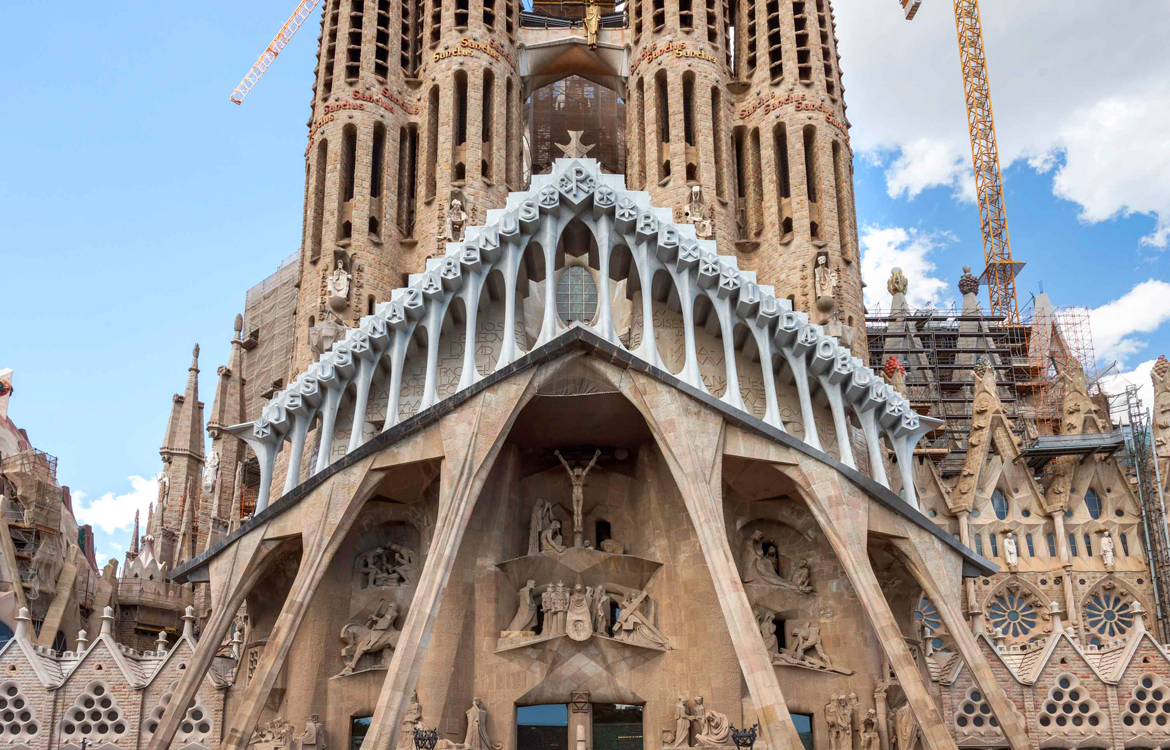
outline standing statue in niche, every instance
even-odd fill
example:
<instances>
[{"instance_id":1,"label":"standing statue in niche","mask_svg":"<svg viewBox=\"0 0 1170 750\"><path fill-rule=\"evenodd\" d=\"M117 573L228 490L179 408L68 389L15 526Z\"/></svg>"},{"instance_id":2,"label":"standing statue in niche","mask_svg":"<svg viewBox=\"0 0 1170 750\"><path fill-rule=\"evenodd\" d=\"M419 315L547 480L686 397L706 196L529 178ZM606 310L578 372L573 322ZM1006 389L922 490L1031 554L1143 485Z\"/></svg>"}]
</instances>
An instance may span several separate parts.
<instances>
[{"instance_id":1,"label":"standing statue in niche","mask_svg":"<svg viewBox=\"0 0 1170 750\"><path fill-rule=\"evenodd\" d=\"M691 199L685 210L685 215L695 228L696 236L701 239L711 239L714 233L711 209L703 197L701 185L692 185L691 190Z\"/></svg>"},{"instance_id":2,"label":"standing statue in niche","mask_svg":"<svg viewBox=\"0 0 1170 750\"><path fill-rule=\"evenodd\" d=\"M611 608L611 599L603 584L598 586L594 593L594 624L595 632L600 635L606 636L609 632Z\"/></svg>"},{"instance_id":3,"label":"standing statue in niche","mask_svg":"<svg viewBox=\"0 0 1170 750\"><path fill-rule=\"evenodd\" d=\"M852 750L853 724L853 711L859 701L856 694L845 695L833 695L825 710L826 720L830 730L830 739L833 750Z\"/></svg>"},{"instance_id":4,"label":"standing statue in niche","mask_svg":"<svg viewBox=\"0 0 1170 750\"><path fill-rule=\"evenodd\" d=\"M891 741L891 746L897 750L915 750L918 743L918 723L908 702L892 712L891 722L892 726L890 731Z\"/></svg>"},{"instance_id":5,"label":"standing statue in niche","mask_svg":"<svg viewBox=\"0 0 1170 750\"><path fill-rule=\"evenodd\" d=\"M690 738L691 722L699 720L699 716L691 715L685 695L679 697L675 710L674 731L673 738L668 747L673 748L685 748L690 746Z\"/></svg>"},{"instance_id":6,"label":"standing statue in niche","mask_svg":"<svg viewBox=\"0 0 1170 750\"><path fill-rule=\"evenodd\" d=\"M567 632L567 620L569 607L571 598L571 594L562 581L556 584L553 595L553 606L555 621L555 632L559 635L565 635Z\"/></svg>"},{"instance_id":7,"label":"standing statue in niche","mask_svg":"<svg viewBox=\"0 0 1170 750\"><path fill-rule=\"evenodd\" d=\"M338 313L344 312L348 306L351 276L346 270L344 260L338 259L336 263L336 267L327 280L327 288L329 295L328 303L331 310Z\"/></svg>"},{"instance_id":8,"label":"standing statue in niche","mask_svg":"<svg viewBox=\"0 0 1170 750\"><path fill-rule=\"evenodd\" d=\"M468 222L468 215L464 212L461 201L457 198L452 198L450 204L447 217L446 232L446 240L452 242L463 242L466 227Z\"/></svg>"},{"instance_id":9,"label":"standing statue in niche","mask_svg":"<svg viewBox=\"0 0 1170 750\"><path fill-rule=\"evenodd\" d=\"M570 467L561 454L559 450L555 450L555 454L565 468L569 475L572 486L572 499L574 516L573 520L574 526L574 546L581 547L583 540L583 502L584 498L583 489L586 476L596 463L601 454L601 450L596 450L591 461L584 469L580 467Z\"/></svg>"},{"instance_id":10,"label":"standing statue in niche","mask_svg":"<svg viewBox=\"0 0 1170 750\"><path fill-rule=\"evenodd\" d=\"M823 313L831 313L835 306L835 293L838 282L838 274L828 266L828 256L826 252L817 253L814 274L814 282L817 308Z\"/></svg>"},{"instance_id":11,"label":"standing statue in niche","mask_svg":"<svg viewBox=\"0 0 1170 750\"><path fill-rule=\"evenodd\" d=\"M534 580L528 580L526 585L518 591L519 604L517 612L506 630L510 632L520 632L531 631L537 621L537 608L533 597L533 593L536 585Z\"/></svg>"},{"instance_id":12,"label":"standing statue in niche","mask_svg":"<svg viewBox=\"0 0 1170 750\"><path fill-rule=\"evenodd\" d=\"M1100 544L1100 553L1103 563L1107 566L1113 566L1115 559L1115 550L1110 531L1106 530L1103 535Z\"/></svg>"},{"instance_id":13,"label":"standing statue in niche","mask_svg":"<svg viewBox=\"0 0 1170 750\"><path fill-rule=\"evenodd\" d=\"M412 694L409 705L401 721L399 739L395 750L414 750L414 733L422 721L422 710L416 690Z\"/></svg>"},{"instance_id":14,"label":"standing statue in niche","mask_svg":"<svg viewBox=\"0 0 1170 750\"><path fill-rule=\"evenodd\" d=\"M1009 568L1013 570L1018 566L1018 550L1014 535L1009 534L1004 537L1004 559Z\"/></svg>"},{"instance_id":15,"label":"standing statue in niche","mask_svg":"<svg viewBox=\"0 0 1170 750\"><path fill-rule=\"evenodd\" d=\"M343 656L349 659L341 674L352 674L364 655L391 650L396 647L401 632L393 625L399 614L399 605L393 601L387 606L386 600L381 600L374 612L368 617L365 625L350 623L344 626L341 632L341 638L347 645L343 652Z\"/></svg>"},{"instance_id":16,"label":"standing statue in niche","mask_svg":"<svg viewBox=\"0 0 1170 750\"><path fill-rule=\"evenodd\" d=\"M220 457L218 452L213 451L204 468L201 474L203 498L208 499L213 497L217 481L217 477L220 465Z\"/></svg>"},{"instance_id":17,"label":"standing statue in niche","mask_svg":"<svg viewBox=\"0 0 1170 750\"><path fill-rule=\"evenodd\" d=\"M551 502L537 498L531 514L529 534L528 550L527 554L534 555L542 551L541 546L542 533L553 521Z\"/></svg>"},{"instance_id":18,"label":"standing statue in niche","mask_svg":"<svg viewBox=\"0 0 1170 750\"><path fill-rule=\"evenodd\" d=\"M867 712L865 719L863 721L862 729L860 735L860 746L859 750L880 750L880 736L877 729L877 714L876 710L871 708Z\"/></svg>"},{"instance_id":19,"label":"standing statue in niche","mask_svg":"<svg viewBox=\"0 0 1170 750\"><path fill-rule=\"evenodd\" d=\"M619 614L614 626L614 638L631 644L649 648L670 649L668 639L652 625L648 618L639 609L648 596L646 591L630 591L624 595L619 606Z\"/></svg>"},{"instance_id":20,"label":"standing statue in niche","mask_svg":"<svg viewBox=\"0 0 1170 750\"><path fill-rule=\"evenodd\" d=\"M700 731L694 736L698 747L724 747L732 744L730 738L730 723L726 715L705 707L704 700L701 696L695 696L694 701L694 719L700 721Z\"/></svg>"}]
</instances>

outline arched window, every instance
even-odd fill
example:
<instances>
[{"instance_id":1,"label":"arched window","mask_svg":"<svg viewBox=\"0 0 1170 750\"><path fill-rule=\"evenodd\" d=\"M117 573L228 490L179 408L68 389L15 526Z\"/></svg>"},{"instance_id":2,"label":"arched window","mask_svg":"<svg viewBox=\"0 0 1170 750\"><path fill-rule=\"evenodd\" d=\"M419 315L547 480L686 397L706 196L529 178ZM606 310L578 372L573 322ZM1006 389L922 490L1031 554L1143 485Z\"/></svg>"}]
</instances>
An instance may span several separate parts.
<instances>
[{"instance_id":1,"label":"arched window","mask_svg":"<svg viewBox=\"0 0 1170 750\"><path fill-rule=\"evenodd\" d=\"M982 556L983 554L983 542L981 533L974 536L975 548L977 553Z\"/></svg>"},{"instance_id":2,"label":"arched window","mask_svg":"<svg viewBox=\"0 0 1170 750\"><path fill-rule=\"evenodd\" d=\"M1005 520L1008 514L1008 503L1002 491L996 488L993 493L991 502L996 517L1000 520Z\"/></svg>"},{"instance_id":3,"label":"arched window","mask_svg":"<svg viewBox=\"0 0 1170 750\"><path fill-rule=\"evenodd\" d=\"M989 537L991 552L993 557L997 557L999 555L998 548L998 537L993 532Z\"/></svg>"},{"instance_id":4,"label":"arched window","mask_svg":"<svg viewBox=\"0 0 1170 750\"><path fill-rule=\"evenodd\" d=\"M599 549L602 542L611 539L611 524L607 521L603 519L600 519L595 522L595 528L596 544Z\"/></svg>"},{"instance_id":5,"label":"arched window","mask_svg":"<svg viewBox=\"0 0 1170 750\"><path fill-rule=\"evenodd\" d=\"M1077 545L1077 541L1074 533L1070 533L1068 536L1070 551L1070 556L1078 556Z\"/></svg>"},{"instance_id":6,"label":"arched window","mask_svg":"<svg viewBox=\"0 0 1170 750\"><path fill-rule=\"evenodd\" d=\"M1035 553L1034 548L1033 539L1031 534L1027 534L1025 538L1026 543L1029 555L1029 557L1035 557Z\"/></svg>"},{"instance_id":7,"label":"arched window","mask_svg":"<svg viewBox=\"0 0 1170 750\"><path fill-rule=\"evenodd\" d=\"M1092 489L1088 489L1085 494L1085 505L1092 519L1097 520L1101 514L1101 503L1098 494Z\"/></svg>"},{"instance_id":8,"label":"arched window","mask_svg":"<svg viewBox=\"0 0 1170 750\"><path fill-rule=\"evenodd\" d=\"M561 273L557 283L556 297L557 311L562 321L567 324L574 322L590 323L596 314L598 298L596 285L590 272L584 266L570 266Z\"/></svg>"},{"instance_id":9,"label":"arched window","mask_svg":"<svg viewBox=\"0 0 1170 750\"><path fill-rule=\"evenodd\" d=\"M1125 534L1120 534L1120 541L1124 555L1129 557L1129 550L1127 538Z\"/></svg>"},{"instance_id":10,"label":"arched window","mask_svg":"<svg viewBox=\"0 0 1170 750\"><path fill-rule=\"evenodd\" d=\"M1091 557L1093 553L1092 550L1091 539L1090 535L1086 534L1083 537L1086 555Z\"/></svg>"},{"instance_id":11,"label":"arched window","mask_svg":"<svg viewBox=\"0 0 1170 750\"><path fill-rule=\"evenodd\" d=\"M1057 551L1056 542L1054 534L1047 534L1047 544L1048 548L1049 556L1054 558L1057 557Z\"/></svg>"}]
</instances>

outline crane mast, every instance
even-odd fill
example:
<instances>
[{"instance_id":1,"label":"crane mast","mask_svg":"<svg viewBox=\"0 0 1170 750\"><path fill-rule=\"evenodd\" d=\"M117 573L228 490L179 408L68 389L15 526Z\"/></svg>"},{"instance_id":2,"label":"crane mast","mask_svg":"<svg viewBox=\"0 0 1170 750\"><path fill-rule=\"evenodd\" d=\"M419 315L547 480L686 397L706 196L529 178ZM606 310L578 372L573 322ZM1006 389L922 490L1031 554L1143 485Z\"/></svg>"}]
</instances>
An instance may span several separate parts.
<instances>
[{"instance_id":1,"label":"crane mast","mask_svg":"<svg viewBox=\"0 0 1170 750\"><path fill-rule=\"evenodd\" d=\"M1002 181L978 0L953 0L963 82L986 267L984 276L989 295L991 315L1002 316L1008 325L1019 325L1020 321L1015 285L1015 276L1023 264L1013 260L1010 246ZM921 0L900 0L907 20L913 19L921 4Z\"/></svg>"}]
</instances>

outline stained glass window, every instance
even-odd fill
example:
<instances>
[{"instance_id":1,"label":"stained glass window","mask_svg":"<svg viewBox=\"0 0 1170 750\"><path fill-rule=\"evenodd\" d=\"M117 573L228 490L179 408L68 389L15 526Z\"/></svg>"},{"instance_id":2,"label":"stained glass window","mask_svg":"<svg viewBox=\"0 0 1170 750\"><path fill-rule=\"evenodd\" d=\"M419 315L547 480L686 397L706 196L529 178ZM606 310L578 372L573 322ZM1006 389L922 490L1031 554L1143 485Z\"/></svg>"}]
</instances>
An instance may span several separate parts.
<instances>
[{"instance_id":1,"label":"stained glass window","mask_svg":"<svg viewBox=\"0 0 1170 750\"><path fill-rule=\"evenodd\" d=\"M1085 495L1085 501L1086 507L1092 519L1098 519L1101 514L1101 503L1098 495L1093 489L1088 489Z\"/></svg>"},{"instance_id":2,"label":"stained glass window","mask_svg":"<svg viewBox=\"0 0 1170 750\"><path fill-rule=\"evenodd\" d=\"M1007 500L1001 490L997 489L993 492L992 499L992 506L997 518L1001 520L1005 520L1007 516L1008 508Z\"/></svg>"},{"instance_id":3,"label":"stained glass window","mask_svg":"<svg viewBox=\"0 0 1170 750\"><path fill-rule=\"evenodd\" d=\"M1017 637L1028 634L1036 625L1038 617L1038 612L1035 607L1024 598L1010 593L996 597L990 604L988 608L988 614L993 626L1001 631L1007 637Z\"/></svg>"},{"instance_id":4,"label":"stained glass window","mask_svg":"<svg viewBox=\"0 0 1170 750\"><path fill-rule=\"evenodd\" d=\"M1085 621L1089 629L1110 638L1127 633L1134 621L1134 617L1130 603L1123 600L1120 596L1105 593L1094 595L1085 606L1084 611Z\"/></svg>"},{"instance_id":5,"label":"stained glass window","mask_svg":"<svg viewBox=\"0 0 1170 750\"><path fill-rule=\"evenodd\" d=\"M589 271L581 266L570 266L563 271L557 282L556 296L557 312L564 323L578 322L589 323L594 318L597 308L598 300L597 287Z\"/></svg>"}]
</instances>

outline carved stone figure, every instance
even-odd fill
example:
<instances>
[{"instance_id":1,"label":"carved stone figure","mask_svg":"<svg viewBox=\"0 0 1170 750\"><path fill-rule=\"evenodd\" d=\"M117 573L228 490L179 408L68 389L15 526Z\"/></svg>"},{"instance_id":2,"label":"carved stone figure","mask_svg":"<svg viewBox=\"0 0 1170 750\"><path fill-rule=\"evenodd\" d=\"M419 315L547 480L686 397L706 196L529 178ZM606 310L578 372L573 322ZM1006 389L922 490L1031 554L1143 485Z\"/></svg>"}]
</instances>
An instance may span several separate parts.
<instances>
[{"instance_id":1,"label":"carved stone figure","mask_svg":"<svg viewBox=\"0 0 1170 750\"><path fill-rule=\"evenodd\" d=\"M701 239L710 239L714 233L711 208L706 202L702 194L702 189L700 185L692 185L691 190L691 198L685 210L686 218L694 225L697 237Z\"/></svg>"},{"instance_id":2,"label":"carved stone figure","mask_svg":"<svg viewBox=\"0 0 1170 750\"><path fill-rule=\"evenodd\" d=\"M534 580L528 580L526 585L518 591L519 604L517 612L506 631L515 632L528 631L535 625L537 618L537 610L533 596L533 591L536 585Z\"/></svg>"},{"instance_id":3,"label":"carved stone figure","mask_svg":"<svg viewBox=\"0 0 1170 750\"><path fill-rule=\"evenodd\" d=\"M650 623L649 619L638 609L648 597L647 591L635 592L631 591L625 594L619 606L619 614L614 626L614 638L636 645L652 648L669 648L669 640Z\"/></svg>"},{"instance_id":4,"label":"carved stone figure","mask_svg":"<svg viewBox=\"0 0 1170 750\"><path fill-rule=\"evenodd\" d=\"M877 727L877 713L875 709L869 709L863 722L862 729L860 735L860 746L859 750L880 750L880 737Z\"/></svg>"},{"instance_id":5,"label":"carved stone figure","mask_svg":"<svg viewBox=\"0 0 1170 750\"><path fill-rule=\"evenodd\" d=\"M344 312L348 306L351 276L346 270L344 261L338 258L335 268L329 277L326 284L329 295L328 303L331 310L338 313Z\"/></svg>"},{"instance_id":6,"label":"carved stone figure","mask_svg":"<svg viewBox=\"0 0 1170 750\"><path fill-rule=\"evenodd\" d=\"M817 255L814 273L814 284L818 311L828 314L835 308L835 293L838 282L838 273L829 267L827 253L822 252Z\"/></svg>"},{"instance_id":7,"label":"carved stone figure","mask_svg":"<svg viewBox=\"0 0 1170 750\"><path fill-rule=\"evenodd\" d=\"M894 730L890 732L892 743L897 750L915 750L918 743L918 723L908 702L893 711L892 720Z\"/></svg>"},{"instance_id":8,"label":"carved stone figure","mask_svg":"<svg viewBox=\"0 0 1170 750\"><path fill-rule=\"evenodd\" d=\"M566 632L569 637L577 641L585 641L593 634L592 619L592 606L593 592L592 587L584 588L580 582L574 587L568 606Z\"/></svg>"},{"instance_id":9,"label":"carved stone figure","mask_svg":"<svg viewBox=\"0 0 1170 750\"><path fill-rule=\"evenodd\" d=\"M414 750L414 733L421 723L422 719L422 710L416 690L412 694L409 705L404 714L398 739L397 750Z\"/></svg>"},{"instance_id":10,"label":"carved stone figure","mask_svg":"<svg viewBox=\"0 0 1170 750\"><path fill-rule=\"evenodd\" d=\"M674 729L673 738L667 747L674 748L684 748L690 746L690 739L691 721L699 721L700 717L692 715L685 696L679 696L675 711Z\"/></svg>"},{"instance_id":11,"label":"carved stone figure","mask_svg":"<svg viewBox=\"0 0 1170 750\"><path fill-rule=\"evenodd\" d=\"M413 583L418 558L413 551L401 545L391 544L387 547L378 547L357 557L356 568L363 578L363 587L383 588Z\"/></svg>"},{"instance_id":12,"label":"carved stone figure","mask_svg":"<svg viewBox=\"0 0 1170 750\"><path fill-rule=\"evenodd\" d=\"M757 529L744 543L743 554L744 565L742 579L744 583L766 583L775 585L786 586L788 582L782 578L773 561L769 559L764 548L764 537L763 532Z\"/></svg>"},{"instance_id":13,"label":"carved stone figure","mask_svg":"<svg viewBox=\"0 0 1170 750\"><path fill-rule=\"evenodd\" d=\"M554 519L541 533L541 552L555 552L560 553L566 551L562 543L562 537L560 533L559 534L561 525L559 520Z\"/></svg>"},{"instance_id":14,"label":"carved stone figure","mask_svg":"<svg viewBox=\"0 0 1170 750\"><path fill-rule=\"evenodd\" d=\"M562 581L557 583L553 593L553 607L556 624L556 633L560 635L566 634L567 630L567 618L571 594Z\"/></svg>"},{"instance_id":15,"label":"carved stone figure","mask_svg":"<svg viewBox=\"0 0 1170 750\"><path fill-rule=\"evenodd\" d=\"M598 34L601 16L601 7L597 0L586 0L586 8L583 22L588 48L592 50L596 50L598 45Z\"/></svg>"},{"instance_id":16,"label":"carved stone figure","mask_svg":"<svg viewBox=\"0 0 1170 750\"><path fill-rule=\"evenodd\" d=\"M299 748L315 748L318 750L327 750L326 735L323 724L319 720L319 714L312 714L306 718L306 724L305 729L298 739Z\"/></svg>"},{"instance_id":17,"label":"carved stone figure","mask_svg":"<svg viewBox=\"0 0 1170 750\"><path fill-rule=\"evenodd\" d=\"M555 454L569 474L572 487L572 497L574 517L573 522L574 546L578 547L582 546L583 534L583 502L584 498L583 489L586 476L593 467L600 456L600 450L596 450L589 464L583 470L580 466L571 467L564 459L559 450L555 450Z\"/></svg>"},{"instance_id":18,"label":"carved stone figure","mask_svg":"<svg viewBox=\"0 0 1170 750\"><path fill-rule=\"evenodd\" d=\"M694 736L698 747L719 747L731 745L730 734L730 722L725 714L706 708L702 697L697 695L694 699L694 718L700 722L700 731Z\"/></svg>"},{"instance_id":19,"label":"carved stone figure","mask_svg":"<svg viewBox=\"0 0 1170 750\"><path fill-rule=\"evenodd\" d=\"M541 608L545 615L541 635L555 635L555 618L553 612L553 587L549 584L541 594Z\"/></svg>"},{"instance_id":20,"label":"carved stone figure","mask_svg":"<svg viewBox=\"0 0 1170 750\"><path fill-rule=\"evenodd\" d=\"M463 211L462 202L457 198L452 198L449 208L447 217L446 234L446 240L452 242L459 242L463 241L466 227L468 220L468 215Z\"/></svg>"},{"instance_id":21,"label":"carved stone figure","mask_svg":"<svg viewBox=\"0 0 1170 750\"><path fill-rule=\"evenodd\" d=\"M401 578L404 583L409 584L413 583L415 579L415 572L417 564L417 556L413 551L402 545L392 543L388 546L394 554L394 572Z\"/></svg>"},{"instance_id":22,"label":"carved stone figure","mask_svg":"<svg viewBox=\"0 0 1170 750\"><path fill-rule=\"evenodd\" d=\"M797 567L790 579L790 583L797 587L800 591L808 593L814 591L810 581L811 574L807 558L801 558L798 563Z\"/></svg>"},{"instance_id":23,"label":"carved stone figure","mask_svg":"<svg viewBox=\"0 0 1170 750\"><path fill-rule=\"evenodd\" d=\"M778 637L775 631L776 626L775 621L775 613L766 610L758 619L759 629L769 656L774 657L779 651L779 645Z\"/></svg>"},{"instance_id":24,"label":"carved stone figure","mask_svg":"<svg viewBox=\"0 0 1170 750\"><path fill-rule=\"evenodd\" d=\"M601 542L600 545L601 550L608 553L620 555L625 553L624 546L617 542L611 539L608 539Z\"/></svg>"},{"instance_id":25,"label":"carved stone figure","mask_svg":"<svg viewBox=\"0 0 1170 750\"><path fill-rule=\"evenodd\" d=\"M1009 534L1004 539L1004 558L1007 565L1012 568L1018 565L1018 551L1016 542L1014 536Z\"/></svg>"},{"instance_id":26,"label":"carved stone figure","mask_svg":"<svg viewBox=\"0 0 1170 750\"><path fill-rule=\"evenodd\" d=\"M832 667L832 663L824 650L819 627L810 621L804 626L795 630L793 634L793 641L785 653L794 660L808 663L814 666ZM811 649L815 652L816 658L809 657L805 653Z\"/></svg>"},{"instance_id":27,"label":"carved stone figure","mask_svg":"<svg viewBox=\"0 0 1170 750\"><path fill-rule=\"evenodd\" d=\"M213 497L217 481L217 477L220 465L220 457L218 452L213 451L207 461L202 473L201 478L203 497L208 500Z\"/></svg>"},{"instance_id":28,"label":"carved stone figure","mask_svg":"<svg viewBox=\"0 0 1170 750\"><path fill-rule=\"evenodd\" d=\"M340 637L348 645L343 651L343 657L347 657L348 661L341 674L349 674L353 672L362 657L369 653L384 652L396 647L401 632L393 625L399 614L399 605L393 601L387 606L386 600L381 600L374 612L367 619L365 625L350 623L343 626Z\"/></svg>"},{"instance_id":29,"label":"carved stone figure","mask_svg":"<svg viewBox=\"0 0 1170 750\"><path fill-rule=\"evenodd\" d=\"M1106 566L1110 566L1114 565L1115 555L1114 543L1109 531L1105 531L1100 542L1100 554L1103 562Z\"/></svg>"},{"instance_id":30,"label":"carved stone figure","mask_svg":"<svg viewBox=\"0 0 1170 750\"><path fill-rule=\"evenodd\" d=\"M277 750L289 748L291 744L291 740L294 729L293 725L282 717L278 717L256 728L248 742L249 747L255 745L257 750Z\"/></svg>"},{"instance_id":31,"label":"carved stone figure","mask_svg":"<svg viewBox=\"0 0 1170 750\"><path fill-rule=\"evenodd\" d=\"M611 599L604 586L600 584L595 591L594 596L594 624L595 632L601 635L608 635L610 622L611 604Z\"/></svg>"},{"instance_id":32,"label":"carved stone figure","mask_svg":"<svg viewBox=\"0 0 1170 750\"><path fill-rule=\"evenodd\" d=\"M529 534L528 555L538 554L541 550L541 535L544 529L553 522L551 502L538 498L535 503L531 514Z\"/></svg>"}]
</instances>

